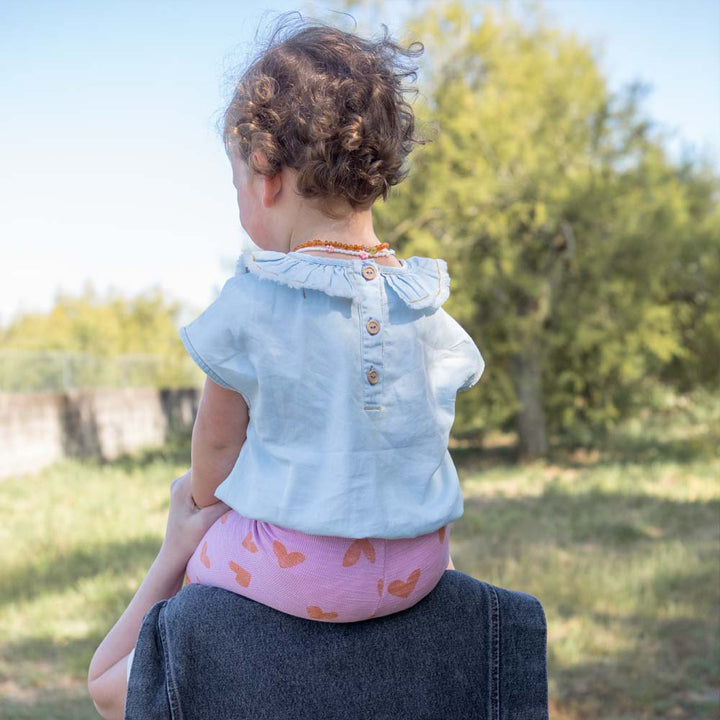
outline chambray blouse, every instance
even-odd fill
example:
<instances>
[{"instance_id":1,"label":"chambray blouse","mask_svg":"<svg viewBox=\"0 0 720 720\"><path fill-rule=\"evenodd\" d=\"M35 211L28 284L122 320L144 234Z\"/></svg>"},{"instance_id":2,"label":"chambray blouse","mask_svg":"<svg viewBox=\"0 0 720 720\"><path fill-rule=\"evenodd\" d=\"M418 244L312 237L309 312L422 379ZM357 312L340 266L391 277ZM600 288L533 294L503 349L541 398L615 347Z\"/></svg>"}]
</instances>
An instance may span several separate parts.
<instances>
[{"instance_id":1,"label":"chambray blouse","mask_svg":"<svg viewBox=\"0 0 720 720\"><path fill-rule=\"evenodd\" d=\"M244 516L312 534L357 538L368 537L388 538L415 537L435 530L463 515L463 500L457 474L447 448L457 392L474 386L484 370L484 360L468 333L441 307L449 295L449 278L444 260L416 257L401 260L402 267L381 266L372 260L317 257L295 252L255 251L240 255L234 276L226 282L218 298L197 319L179 330L182 341L193 359L215 383L242 394L249 407L248 435L232 471L216 490L215 496Z\"/></svg>"}]
</instances>

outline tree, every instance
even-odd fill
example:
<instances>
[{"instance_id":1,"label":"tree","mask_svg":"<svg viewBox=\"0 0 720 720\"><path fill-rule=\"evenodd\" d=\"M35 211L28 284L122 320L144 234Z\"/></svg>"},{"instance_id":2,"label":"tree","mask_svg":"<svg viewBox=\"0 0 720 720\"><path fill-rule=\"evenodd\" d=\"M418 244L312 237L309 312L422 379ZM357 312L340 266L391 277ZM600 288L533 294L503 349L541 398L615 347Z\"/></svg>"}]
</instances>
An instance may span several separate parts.
<instances>
[{"instance_id":1,"label":"tree","mask_svg":"<svg viewBox=\"0 0 720 720\"><path fill-rule=\"evenodd\" d=\"M473 333L488 358L488 377L484 386L496 385L488 400L515 415L521 455L527 457L545 456L549 447L543 398L543 368L546 358L546 326L552 316L557 292L577 244L565 209L591 183L597 129L592 120L605 110L607 91L588 48L577 41L543 25L528 29L509 15L456 2L437 6L410 25L412 35L426 38L429 45L430 95L418 114L439 127L437 139L414 158L412 178L404 188L404 214L419 220L404 236L406 252L438 252L448 258L459 291L451 306Z\"/></svg>"},{"instance_id":2,"label":"tree","mask_svg":"<svg viewBox=\"0 0 720 720\"><path fill-rule=\"evenodd\" d=\"M32 353L66 353L68 363L73 359L72 374L77 385L90 386L128 382L134 384L142 383L152 386L174 386L198 383L176 329L180 305L165 299L159 289L149 290L128 299L116 294L100 297L89 284L80 297L59 293L53 308L48 313L31 313L18 316L0 336L0 351L25 351L11 366L11 386L20 390L55 384L51 380L58 372L58 365L45 362L31 364ZM125 361L120 368L113 361L121 357ZM14 353L3 352L5 356L12 358Z\"/></svg>"},{"instance_id":3,"label":"tree","mask_svg":"<svg viewBox=\"0 0 720 720\"><path fill-rule=\"evenodd\" d=\"M486 377L472 403L460 407L460 418L470 425L479 417L485 427L516 423L521 457L534 458L548 453L548 432L558 431L580 442L594 442L617 420L648 400L648 385L688 356L678 326L688 335L699 323L691 311L675 322L676 302L668 292L670 267L678 284L691 254L712 239L712 212L717 219L717 180L693 184L694 170L673 168L639 105L645 88L635 83L618 95L610 93L589 45L546 24L539 5L527 5L528 17L517 20L504 3L503 7L458 2L422 3L403 35L426 44L421 98L416 104L417 117L433 141L412 155L410 176L376 212L379 235L411 254L429 254L447 258L454 281L449 308L476 338L487 360ZM694 341L707 351L720 337L708 323L716 310L703 314L703 326ZM704 278L718 276L717 233L705 257ZM699 288L693 301L710 302Z\"/></svg>"}]
</instances>

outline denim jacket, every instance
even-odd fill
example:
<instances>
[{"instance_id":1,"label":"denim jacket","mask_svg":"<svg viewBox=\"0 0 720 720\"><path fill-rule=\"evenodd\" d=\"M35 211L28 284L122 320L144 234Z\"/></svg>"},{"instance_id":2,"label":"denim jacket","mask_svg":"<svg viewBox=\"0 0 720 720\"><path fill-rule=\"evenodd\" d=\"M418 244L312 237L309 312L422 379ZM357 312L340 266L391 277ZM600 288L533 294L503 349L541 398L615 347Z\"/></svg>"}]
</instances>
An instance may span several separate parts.
<instances>
[{"instance_id":1,"label":"denim jacket","mask_svg":"<svg viewBox=\"0 0 720 720\"><path fill-rule=\"evenodd\" d=\"M247 437L234 467L215 495L244 516L313 534L349 537L411 538L435 530L463 515L463 502L457 474L447 449L457 392L474 386L484 370L484 360L470 336L442 307L449 294L449 278L444 260L415 257L401 261L402 267L388 267L369 260L318 257L295 252L258 251L243 254L218 297L197 319L180 330L181 339L191 356L212 380L243 395L251 411Z\"/></svg>"},{"instance_id":2,"label":"denim jacket","mask_svg":"<svg viewBox=\"0 0 720 720\"><path fill-rule=\"evenodd\" d=\"M124 720L548 720L546 649L547 628L543 608L534 596L493 586L456 571L446 571L436 588L412 608L396 614L356 623L323 623L288 615L226 590L190 584L172 599L157 603L146 615L138 639L127 692Z\"/></svg>"}]
</instances>

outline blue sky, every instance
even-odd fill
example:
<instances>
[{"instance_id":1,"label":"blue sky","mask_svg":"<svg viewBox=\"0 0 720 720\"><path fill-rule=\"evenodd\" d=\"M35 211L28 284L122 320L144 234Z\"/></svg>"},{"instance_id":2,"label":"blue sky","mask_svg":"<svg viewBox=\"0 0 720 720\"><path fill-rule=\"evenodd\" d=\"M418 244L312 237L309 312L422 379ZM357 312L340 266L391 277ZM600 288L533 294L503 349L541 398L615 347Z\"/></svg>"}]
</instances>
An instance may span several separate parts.
<instances>
[{"instance_id":1,"label":"blue sky","mask_svg":"<svg viewBox=\"0 0 720 720\"><path fill-rule=\"evenodd\" d=\"M129 295L157 285L184 304L189 318L214 298L243 242L229 166L214 125L227 94L226 73L244 59L263 13L305 8L321 18L336 6L319 3L300 5L281 0L251 7L236 0L62 0L10 0L0 4L0 95L3 107L0 117L0 324L7 324L17 312L49 309L58 290L78 295L89 280L101 293L111 288ZM545 0L544 7L560 26L595 44L600 64L614 89L637 78L652 86L643 108L672 139L667 146L677 158L685 144L705 152L720 172L720 0ZM380 18L394 31L408 3L402 0L385 2Z\"/></svg>"}]
</instances>

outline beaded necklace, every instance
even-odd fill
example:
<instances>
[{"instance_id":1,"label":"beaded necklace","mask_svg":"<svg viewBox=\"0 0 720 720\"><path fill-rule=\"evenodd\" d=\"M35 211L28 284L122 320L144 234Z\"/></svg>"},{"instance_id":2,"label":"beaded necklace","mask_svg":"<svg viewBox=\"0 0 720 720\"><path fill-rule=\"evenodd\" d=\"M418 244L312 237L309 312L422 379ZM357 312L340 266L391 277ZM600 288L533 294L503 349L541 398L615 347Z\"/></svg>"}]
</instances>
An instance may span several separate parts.
<instances>
[{"instance_id":1,"label":"beaded necklace","mask_svg":"<svg viewBox=\"0 0 720 720\"><path fill-rule=\"evenodd\" d=\"M395 255L395 251L390 249L388 243L383 243L373 246L367 246L356 244L348 244L330 241L323 241L319 239L316 239L303 243L294 248L294 252L306 252L316 250L321 250L331 253L337 253L355 255L363 259L386 257Z\"/></svg>"}]
</instances>

